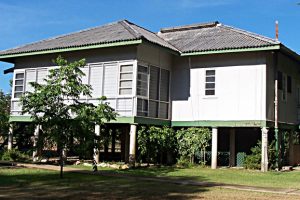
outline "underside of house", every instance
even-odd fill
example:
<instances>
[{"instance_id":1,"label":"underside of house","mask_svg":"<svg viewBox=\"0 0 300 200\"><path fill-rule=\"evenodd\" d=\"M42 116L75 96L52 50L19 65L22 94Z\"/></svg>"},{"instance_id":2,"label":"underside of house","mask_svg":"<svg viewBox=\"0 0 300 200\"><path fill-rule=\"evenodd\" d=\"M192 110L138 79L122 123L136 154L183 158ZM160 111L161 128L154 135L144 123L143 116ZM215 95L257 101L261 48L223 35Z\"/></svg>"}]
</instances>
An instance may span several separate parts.
<instances>
[{"instance_id":1,"label":"underside of house","mask_svg":"<svg viewBox=\"0 0 300 200\"><path fill-rule=\"evenodd\" d=\"M113 131L111 143L105 147L100 155L100 160L121 160L127 162L135 160L137 149L136 139L138 128L142 125L170 126L176 129L191 127L209 127L212 131L212 145L208 150L212 169L218 166L242 166L244 157L261 139L262 147L262 170L266 172L268 165L267 147L271 141L275 141L278 154L287 164L294 165L300 162L299 137L294 136L297 131L300 118L300 78L299 74L300 56L278 41L216 22L160 29L159 33L154 33L128 21L124 20L109 24L37 42L8 50L0 51L0 61L13 63L14 67L4 72L14 74L13 83L10 121L13 125L7 141L9 150L18 144L16 138L32 120L30 116L20 114L22 109L19 99L24 92L33 90L29 83L34 82L43 83L50 69L55 67L52 61L60 54L70 62L86 58L86 67L82 68L85 75L82 82L93 86L92 98L82 96L82 101L97 104L99 97L106 96L109 104L119 114L116 120L106 124ZM280 152L287 137L291 141L288 153ZM28 138L38 135L41 130L34 128Z\"/></svg>"}]
</instances>

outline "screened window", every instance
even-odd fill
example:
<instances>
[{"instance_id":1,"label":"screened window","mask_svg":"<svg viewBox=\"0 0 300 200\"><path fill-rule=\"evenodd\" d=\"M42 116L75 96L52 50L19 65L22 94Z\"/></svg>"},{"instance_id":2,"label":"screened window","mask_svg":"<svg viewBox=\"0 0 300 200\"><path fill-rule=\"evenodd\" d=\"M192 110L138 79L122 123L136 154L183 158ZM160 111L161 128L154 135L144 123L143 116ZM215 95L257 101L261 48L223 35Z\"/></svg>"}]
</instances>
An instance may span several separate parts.
<instances>
[{"instance_id":1,"label":"screened window","mask_svg":"<svg viewBox=\"0 0 300 200\"><path fill-rule=\"evenodd\" d=\"M286 101L287 93L287 87L286 83L287 83L286 79L287 79L285 74L283 74L282 79L282 100L285 101Z\"/></svg>"},{"instance_id":2,"label":"screened window","mask_svg":"<svg viewBox=\"0 0 300 200\"><path fill-rule=\"evenodd\" d=\"M282 72L278 71L277 73L278 87L279 90L282 90L283 86L282 87L283 83L282 82L283 76Z\"/></svg>"},{"instance_id":3,"label":"screened window","mask_svg":"<svg viewBox=\"0 0 300 200\"><path fill-rule=\"evenodd\" d=\"M165 102L169 101L169 80L170 74L169 76L169 71L164 69L161 69L160 86L160 100L163 101L167 101Z\"/></svg>"},{"instance_id":4,"label":"screened window","mask_svg":"<svg viewBox=\"0 0 300 200\"><path fill-rule=\"evenodd\" d=\"M205 83L205 95L209 96L211 95L215 95L215 70L206 70Z\"/></svg>"},{"instance_id":5,"label":"screened window","mask_svg":"<svg viewBox=\"0 0 300 200\"><path fill-rule=\"evenodd\" d=\"M132 89L133 69L133 65L121 65L120 68L120 73L119 90L119 94L122 95L131 95L132 93Z\"/></svg>"},{"instance_id":6,"label":"screened window","mask_svg":"<svg viewBox=\"0 0 300 200\"><path fill-rule=\"evenodd\" d=\"M162 69L158 67L152 66L147 67L138 65L137 74L137 96L140 96L137 100L137 116L145 116L149 117L156 118L168 119L169 115L168 116L169 110L169 91L170 73L168 70Z\"/></svg>"},{"instance_id":7,"label":"screened window","mask_svg":"<svg viewBox=\"0 0 300 200\"><path fill-rule=\"evenodd\" d=\"M14 88L14 98L20 98L22 95L24 91L24 73L16 73L15 77Z\"/></svg>"},{"instance_id":8,"label":"screened window","mask_svg":"<svg viewBox=\"0 0 300 200\"><path fill-rule=\"evenodd\" d=\"M152 66L150 68L150 86L149 95L149 99L155 100L159 100L159 88L160 72L160 68Z\"/></svg>"},{"instance_id":9,"label":"screened window","mask_svg":"<svg viewBox=\"0 0 300 200\"><path fill-rule=\"evenodd\" d=\"M148 95L148 67L138 65L140 66L138 66L137 81L137 95L147 97Z\"/></svg>"},{"instance_id":10,"label":"screened window","mask_svg":"<svg viewBox=\"0 0 300 200\"><path fill-rule=\"evenodd\" d=\"M144 99L137 99L137 104L138 116L148 116L148 100Z\"/></svg>"}]
</instances>

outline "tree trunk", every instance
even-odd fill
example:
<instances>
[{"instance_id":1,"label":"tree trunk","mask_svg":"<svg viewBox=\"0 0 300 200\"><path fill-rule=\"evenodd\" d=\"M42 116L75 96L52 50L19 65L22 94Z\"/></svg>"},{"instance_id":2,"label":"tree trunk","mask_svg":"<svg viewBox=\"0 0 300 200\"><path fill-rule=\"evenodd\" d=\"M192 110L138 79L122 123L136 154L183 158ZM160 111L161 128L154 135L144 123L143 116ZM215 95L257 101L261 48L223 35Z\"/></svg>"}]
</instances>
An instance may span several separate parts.
<instances>
[{"instance_id":1,"label":"tree trunk","mask_svg":"<svg viewBox=\"0 0 300 200\"><path fill-rule=\"evenodd\" d=\"M63 178L63 167L64 163L63 156L63 148L61 148L60 153L60 178Z\"/></svg>"}]
</instances>

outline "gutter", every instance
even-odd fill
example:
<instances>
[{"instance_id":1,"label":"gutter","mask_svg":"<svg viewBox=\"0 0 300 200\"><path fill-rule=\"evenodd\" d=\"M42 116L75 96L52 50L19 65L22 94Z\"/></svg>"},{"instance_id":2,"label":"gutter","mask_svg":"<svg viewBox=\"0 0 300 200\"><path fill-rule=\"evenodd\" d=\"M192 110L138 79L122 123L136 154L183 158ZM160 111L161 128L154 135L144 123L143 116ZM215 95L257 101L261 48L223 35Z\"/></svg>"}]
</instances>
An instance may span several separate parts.
<instances>
[{"instance_id":1,"label":"gutter","mask_svg":"<svg viewBox=\"0 0 300 200\"><path fill-rule=\"evenodd\" d=\"M79 47L75 47L56 49L44 50L40 51L30 52L18 53L14 54L0 55L0 61L3 59L13 58L20 57L28 56L45 54L56 53L66 52L73 51L84 50L101 48L112 47L123 46L130 45L141 44L142 42L141 38L137 40L133 40L117 42L110 43L106 43L95 45L83 46Z\"/></svg>"},{"instance_id":2,"label":"gutter","mask_svg":"<svg viewBox=\"0 0 300 200\"><path fill-rule=\"evenodd\" d=\"M281 46L279 45L276 45L272 46L262 47L252 48L234 49L217 50L203 51L195 52L191 52L181 53L181 56L190 56L201 55L216 54L231 53L246 52L261 51L278 50L279 50Z\"/></svg>"}]
</instances>

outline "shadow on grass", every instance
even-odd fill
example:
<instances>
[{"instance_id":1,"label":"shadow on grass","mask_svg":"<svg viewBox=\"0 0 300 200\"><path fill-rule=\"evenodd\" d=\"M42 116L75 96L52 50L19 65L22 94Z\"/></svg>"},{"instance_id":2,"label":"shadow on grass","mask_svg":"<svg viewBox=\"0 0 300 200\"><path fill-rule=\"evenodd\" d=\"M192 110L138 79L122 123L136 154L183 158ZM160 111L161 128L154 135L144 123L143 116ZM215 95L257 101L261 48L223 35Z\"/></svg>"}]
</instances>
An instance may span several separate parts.
<instances>
[{"instance_id":1,"label":"shadow on grass","mask_svg":"<svg viewBox=\"0 0 300 200\"><path fill-rule=\"evenodd\" d=\"M194 198L201 199L201 194L209 189L208 187L190 186L166 182L162 182L143 180L132 177L119 177L107 176L84 174L69 172L64 172L64 179L59 179L59 172L55 171L51 171L25 168L21 169L17 168L13 169L0 169L0 199L35 199L39 198L46 199L196 199ZM163 168L160 172L155 173L166 173L170 170L177 170L171 168L167 169ZM112 172L104 172L108 174Z\"/></svg>"}]
</instances>

